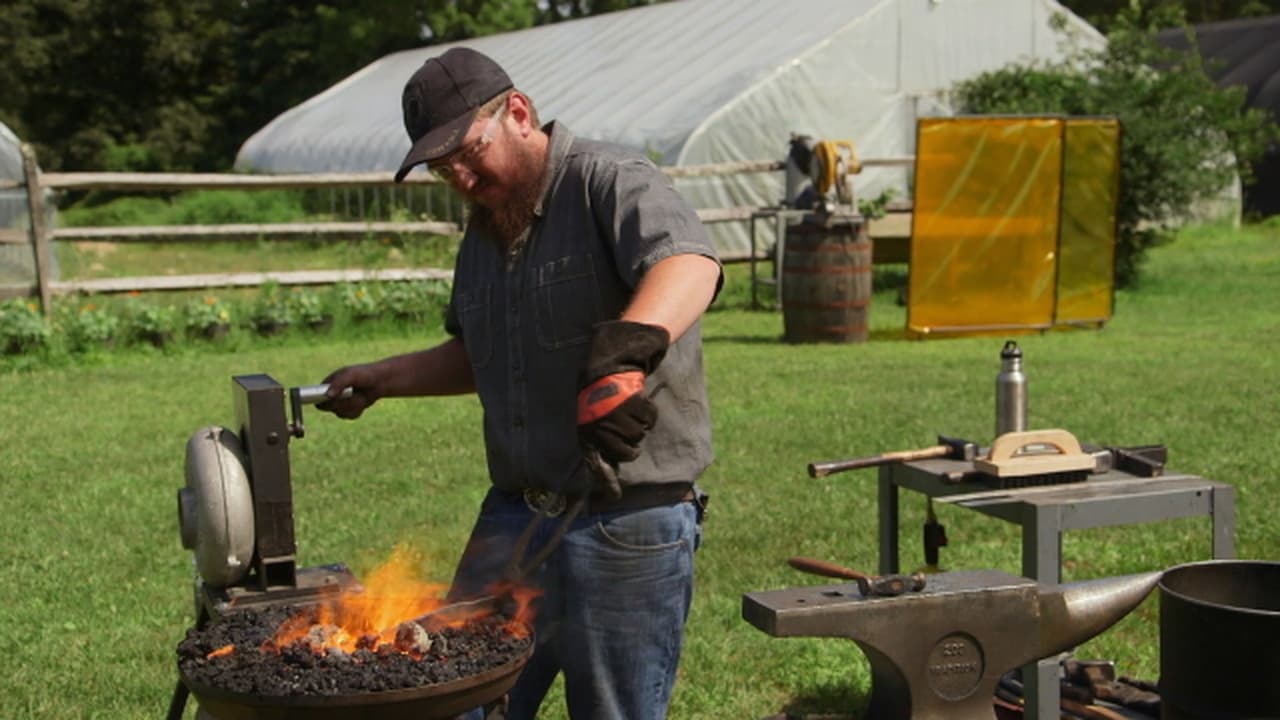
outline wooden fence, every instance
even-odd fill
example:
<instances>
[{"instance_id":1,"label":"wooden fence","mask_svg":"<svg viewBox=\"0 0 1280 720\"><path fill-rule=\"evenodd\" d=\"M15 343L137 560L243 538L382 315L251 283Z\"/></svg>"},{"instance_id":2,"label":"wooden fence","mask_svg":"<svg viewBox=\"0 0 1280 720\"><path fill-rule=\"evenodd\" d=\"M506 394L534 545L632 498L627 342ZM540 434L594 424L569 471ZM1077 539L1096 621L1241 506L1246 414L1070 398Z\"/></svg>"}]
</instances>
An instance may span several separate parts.
<instances>
[{"instance_id":1,"label":"wooden fence","mask_svg":"<svg viewBox=\"0 0 1280 720\"><path fill-rule=\"evenodd\" d=\"M411 268L376 270L318 270L283 272L229 273L74 280L55 280L52 276L53 243L60 241L95 242L202 242L259 238L283 240L306 238L336 239L382 233L459 235L461 227L455 222L348 222L47 228L45 221L45 190L104 190L124 192L238 189L396 188L390 172L271 175L193 173L40 173L32 148L23 144L24 183L0 181L0 190L26 187L30 225L27 231L0 228L0 244L31 244L35 263L34 284L0 286L0 298L38 296L46 315L52 311L52 296L73 293L105 293L257 286L269 282L290 285L327 284L365 280L449 279L452 271L435 268ZM662 170L671 178L782 171L783 161L749 161L695 166L666 167ZM768 208L732 207L697 210L703 223L743 221ZM909 235L909 216L904 230L901 214L893 214L879 222L885 237ZM421 173L408 176L400 187L437 186L440 182L428 173ZM863 166L911 164L913 157L864 159ZM751 256L733 259L747 262Z\"/></svg>"}]
</instances>

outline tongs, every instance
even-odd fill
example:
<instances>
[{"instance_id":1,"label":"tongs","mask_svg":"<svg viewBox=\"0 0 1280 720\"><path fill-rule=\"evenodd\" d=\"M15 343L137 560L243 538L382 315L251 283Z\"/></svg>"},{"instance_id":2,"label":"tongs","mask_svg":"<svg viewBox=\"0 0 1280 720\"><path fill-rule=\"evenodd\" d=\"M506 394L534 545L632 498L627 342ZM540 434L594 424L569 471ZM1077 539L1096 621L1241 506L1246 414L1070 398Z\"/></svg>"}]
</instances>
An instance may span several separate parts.
<instances>
[{"instance_id":1,"label":"tongs","mask_svg":"<svg viewBox=\"0 0 1280 720\"><path fill-rule=\"evenodd\" d=\"M584 507L589 493L583 492L570 502L553 534L543 546L527 563L523 561L533 536L542 523L552 516L549 511L550 502L544 502L517 539L507 562L496 584L501 588L499 592L442 606L410 621L425 628L429 625L437 627L468 618L481 611L497 611L512 592L531 572L541 566L558 546L574 520ZM588 472L600 474L607 486L618 487L615 469L601 459L596 450L588 448L583 464Z\"/></svg>"}]
</instances>

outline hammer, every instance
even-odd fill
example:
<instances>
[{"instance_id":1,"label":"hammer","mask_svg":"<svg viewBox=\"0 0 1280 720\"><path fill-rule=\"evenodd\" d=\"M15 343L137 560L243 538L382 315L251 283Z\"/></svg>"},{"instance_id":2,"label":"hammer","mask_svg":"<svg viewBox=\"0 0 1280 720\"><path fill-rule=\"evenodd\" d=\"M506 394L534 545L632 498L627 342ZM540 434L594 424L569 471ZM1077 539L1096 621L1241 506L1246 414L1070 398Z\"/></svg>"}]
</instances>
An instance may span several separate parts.
<instances>
[{"instance_id":1,"label":"hammer","mask_svg":"<svg viewBox=\"0 0 1280 720\"><path fill-rule=\"evenodd\" d=\"M937 445L919 449L887 452L871 456L808 464L808 476L815 478L845 471L881 465L893 462L905 462L936 458L972 461L978 454L979 448L975 443L955 438L939 435Z\"/></svg>"},{"instance_id":2,"label":"hammer","mask_svg":"<svg viewBox=\"0 0 1280 720\"><path fill-rule=\"evenodd\" d=\"M880 576L870 576L852 569L824 561L800 556L793 556L787 560L792 567L802 571L833 578L852 579L857 583L860 591L864 597L879 596L889 597L922 590L926 583L924 575L920 572L909 576L899 574Z\"/></svg>"}]
</instances>

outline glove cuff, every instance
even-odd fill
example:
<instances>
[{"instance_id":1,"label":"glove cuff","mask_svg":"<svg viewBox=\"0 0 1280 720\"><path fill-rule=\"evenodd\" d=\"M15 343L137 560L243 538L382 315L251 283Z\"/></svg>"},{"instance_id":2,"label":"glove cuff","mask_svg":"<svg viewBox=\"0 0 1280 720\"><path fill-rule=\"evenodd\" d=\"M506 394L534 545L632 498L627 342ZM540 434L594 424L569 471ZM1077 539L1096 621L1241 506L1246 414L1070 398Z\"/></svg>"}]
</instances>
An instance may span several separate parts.
<instances>
[{"instance_id":1,"label":"glove cuff","mask_svg":"<svg viewBox=\"0 0 1280 720\"><path fill-rule=\"evenodd\" d=\"M605 376L621 372L639 370L647 376L656 368L663 358L670 343L670 335L664 328L654 325L622 320L601 322L595 326L590 350L579 386L586 386Z\"/></svg>"}]
</instances>

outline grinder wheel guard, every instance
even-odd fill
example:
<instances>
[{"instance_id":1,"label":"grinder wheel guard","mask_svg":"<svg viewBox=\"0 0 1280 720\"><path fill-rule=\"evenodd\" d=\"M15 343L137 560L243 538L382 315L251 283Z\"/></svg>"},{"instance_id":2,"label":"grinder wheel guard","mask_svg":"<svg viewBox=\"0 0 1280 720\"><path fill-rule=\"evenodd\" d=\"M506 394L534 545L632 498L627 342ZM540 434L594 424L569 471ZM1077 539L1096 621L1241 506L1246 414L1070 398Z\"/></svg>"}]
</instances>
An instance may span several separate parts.
<instances>
[{"instance_id":1,"label":"grinder wheel guard","mask_svg":"<svg viewBox=\"0 0 1280 720\"><path fill-rule=\"evenodd\" d=\"M449 718L500 699L514 684L533 651L534 639L531 628L496 614L433 633L432 649L418 660L385 645L375 650L359 650L354 653L315 653L303 640L283 647L277 653L263 654L258 648L297 608L281 607L236 613L205 628L190 631L178 648L180 678L206 712L219 720L283 720L290 717L311 720L345 720L371 718L394 720ZM248 647L247 654L213 652L230 637L241 638L237 644ZM510 633L512 627L521 632L520 636Z\"/></svg>"}]
</instances>

